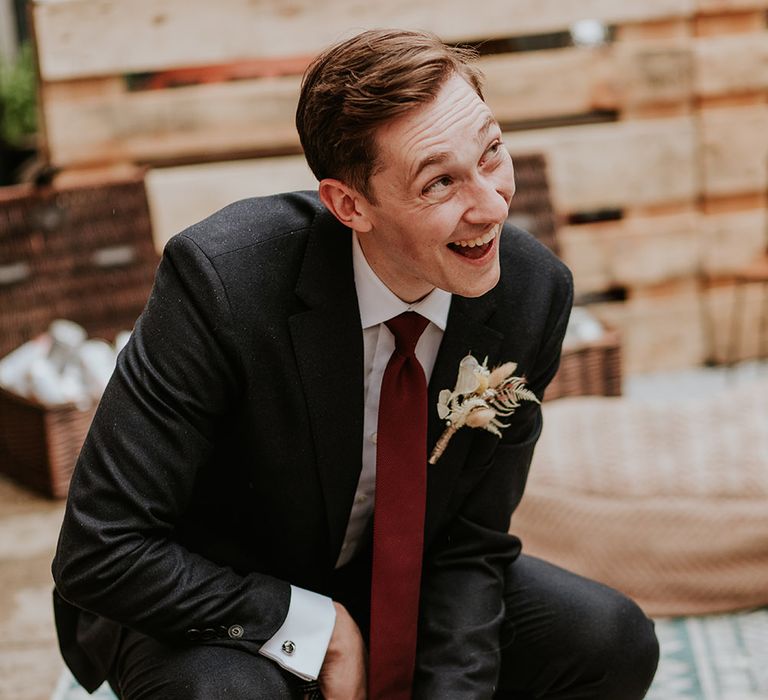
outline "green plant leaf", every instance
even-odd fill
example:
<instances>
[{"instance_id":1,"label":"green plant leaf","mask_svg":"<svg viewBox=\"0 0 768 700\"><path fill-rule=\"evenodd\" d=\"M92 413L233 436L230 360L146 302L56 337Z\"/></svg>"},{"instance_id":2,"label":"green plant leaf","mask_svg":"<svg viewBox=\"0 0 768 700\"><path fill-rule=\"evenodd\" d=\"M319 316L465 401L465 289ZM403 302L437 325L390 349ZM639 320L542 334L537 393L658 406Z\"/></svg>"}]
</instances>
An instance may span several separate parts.
<instances>
[{"instance_id":1,"label":"green plant leaf","mask_svg":"<svg viewBox=\"0 0 768 700\"><path fill-rule=\"evenodd\" d=\"M21 146L27 143L30 135L35 134L37 127L37 80L33 52L30 44L26 43L21 46L15 61L10 64L0 64L0 138L13 146Z\"/></svg>"}]
</instances>

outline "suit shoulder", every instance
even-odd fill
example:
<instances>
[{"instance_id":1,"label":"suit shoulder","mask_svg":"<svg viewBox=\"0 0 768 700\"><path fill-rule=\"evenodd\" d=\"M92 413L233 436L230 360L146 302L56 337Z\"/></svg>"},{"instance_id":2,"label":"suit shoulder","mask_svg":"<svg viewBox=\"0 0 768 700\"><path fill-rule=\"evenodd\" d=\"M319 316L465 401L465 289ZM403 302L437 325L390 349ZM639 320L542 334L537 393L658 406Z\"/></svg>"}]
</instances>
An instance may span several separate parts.
<instances>
[{"instance_id":1,"label":"suit shoulder","mask_svg":"<svg viewBox=\"0 0 768 700\"><path fill-rule=\"evenodd\" d=\"M315 219L324 209L316 192L306 191L279 194L245 199L232 203L179 233L169 243L179 236L190 239L211 259L281 239L311 227Z\"/></svg>"},{"instance_id":2,"label":"suit shoulder","mask_svg":"<svg viewBox=\"0 0 768 700\"><path fill-rule=\"evenodd\" d=\"M555 288L562 291L569 291L572 287L572 275L566 264L548 248L529 233L508 223L503 230L500 252L503 280L508 283L513 283L515 287Z\"/></svg>"}]
</instances>

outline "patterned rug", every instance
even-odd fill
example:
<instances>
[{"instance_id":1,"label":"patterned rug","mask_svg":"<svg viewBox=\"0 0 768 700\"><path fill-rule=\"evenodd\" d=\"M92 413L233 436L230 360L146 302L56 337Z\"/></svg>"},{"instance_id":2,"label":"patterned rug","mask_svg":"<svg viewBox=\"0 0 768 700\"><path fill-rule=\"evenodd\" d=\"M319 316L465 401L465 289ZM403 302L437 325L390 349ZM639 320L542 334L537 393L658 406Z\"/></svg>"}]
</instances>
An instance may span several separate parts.
<instances>
[{"instance_id":1,"label":"patterned rug","mask_svg":"<svg viewBox=\"0 0 768 700\"><path fill-rule=\"evenodd\" d=\"M647 700L768 700L768 610L762 609L748 613L657 620L657 634L661 645L662 657L656 677Z\"/></svg>"},{"instance_id":2,"label":"patterned rug","mask_svg":"<svg viewBox=\"0 0 768 700\"><path fill-rule=\"evenodd\" d=\"M656 678L646 700L768 700L768 609L762 609L746 613L663 619L657 620L657 633L661 644L662 656ZM93 695L88 694L65 672L51 700L116 700L106 684Z\"/></svg>"}]
</instances>

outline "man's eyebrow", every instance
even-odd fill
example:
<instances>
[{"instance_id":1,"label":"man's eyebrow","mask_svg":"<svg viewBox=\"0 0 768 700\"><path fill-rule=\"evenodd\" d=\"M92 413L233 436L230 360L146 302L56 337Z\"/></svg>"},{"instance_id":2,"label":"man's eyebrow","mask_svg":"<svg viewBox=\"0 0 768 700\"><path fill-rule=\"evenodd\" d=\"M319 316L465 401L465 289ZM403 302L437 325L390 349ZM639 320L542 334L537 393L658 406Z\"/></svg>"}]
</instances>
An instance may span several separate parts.
<instances>
[{"instance_id":1,"label":"man's eyebrow","mask_svg":"<svg viewBox=\"0 0 768 700\"><path fill-rule=\"evenodd\" d=\"M414 172L413 176L410 178L411 182L415 181L423 170L429 166L442 163L449 159L453 155L449 152L441 151L429 155L420 161ZM495 118L490 114L478 131L476 138L478 142L484 140L491 128L498 124Z\"/></svg>"},{"instance_id":2,"label":"man's eyebrow","mask_svg":"<svg viewBox=\"0 0 768 700\"><path fill-rule=\"evenodd\" d=\"M482 141L486 136L491 128L498 125L497 120L491 115L489 115L479 130L477 136L477 141Z\"/></svg>"},{"instance_id":3,"label":"man's eyebrow","mask_svg":"<svg viewBox=\"0 0 768 700\"><path fill-rule=\"evenodd\" d=\"M443 151L431 154L426 157L421 161L419 163L411 179L412 182L416 180L421 172L426 168L431 165L439 164L449 159L451 153Z\"/></svg>"}]
</instances>

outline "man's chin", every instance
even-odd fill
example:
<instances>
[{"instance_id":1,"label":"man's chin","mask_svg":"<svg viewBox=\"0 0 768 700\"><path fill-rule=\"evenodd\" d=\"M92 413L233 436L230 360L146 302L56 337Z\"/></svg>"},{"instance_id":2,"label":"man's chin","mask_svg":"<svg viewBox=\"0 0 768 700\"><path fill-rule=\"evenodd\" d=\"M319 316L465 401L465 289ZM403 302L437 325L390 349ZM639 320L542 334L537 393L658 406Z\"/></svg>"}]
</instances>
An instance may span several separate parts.
<instances>
[{"instance_id":1,"label":"man's chin","mask_svg":"<svg viewBox=\"0 0 768 700\"><path fill-rule=\"evenodd\" d=\"M500 269L497 264L494 271L484 274L481 280L475 279L468 283L456 285L452 293L456 295L468 298L475 298L483 296L496 287L500 278Z\"/></svg>"}]
</instances>

